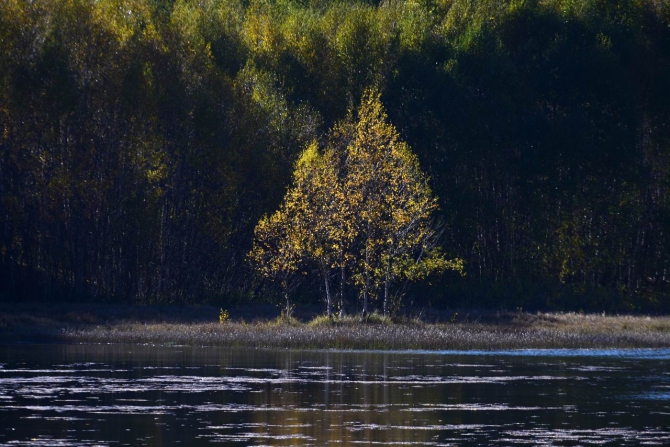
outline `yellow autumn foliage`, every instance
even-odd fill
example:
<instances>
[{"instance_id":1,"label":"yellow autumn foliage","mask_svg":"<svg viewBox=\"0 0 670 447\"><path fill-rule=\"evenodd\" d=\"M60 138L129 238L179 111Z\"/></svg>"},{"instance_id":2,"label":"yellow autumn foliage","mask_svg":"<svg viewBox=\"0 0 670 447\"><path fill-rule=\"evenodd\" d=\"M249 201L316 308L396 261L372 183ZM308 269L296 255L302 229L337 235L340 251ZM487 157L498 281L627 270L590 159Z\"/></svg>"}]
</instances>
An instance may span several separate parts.
<instances>
[{"instance_id":1,"label":"yellow autumn foliage","mask_svg":"<svg viewBox=\"0 0 670 447\"><path fill-rule=\"evenodd\" d=\"M437 234L431 216L438 206L416 156L388 120L378 91L369 88L364 95L355 117L337 124L331 132L328 145L321 150L316 140L306 147L296 162L292 186L287 192L279 210L269 217L262 218L256 227L254 247L250 256L263 276L277 280L286 291L288 284L285 279L299 270L298 265L309 265L321 275L325 289L327 314L331 314L333 303L331 285L334 270L340 270L341 290L348 276L358 288L363 302L363 313L367 313L370 298L383 297L383 310L386 315L391 311L391 288L397 280L422 280L432 273L449 269L463 272L462 260L446 260L437 245Z\"/></svg>"}]
</instances>

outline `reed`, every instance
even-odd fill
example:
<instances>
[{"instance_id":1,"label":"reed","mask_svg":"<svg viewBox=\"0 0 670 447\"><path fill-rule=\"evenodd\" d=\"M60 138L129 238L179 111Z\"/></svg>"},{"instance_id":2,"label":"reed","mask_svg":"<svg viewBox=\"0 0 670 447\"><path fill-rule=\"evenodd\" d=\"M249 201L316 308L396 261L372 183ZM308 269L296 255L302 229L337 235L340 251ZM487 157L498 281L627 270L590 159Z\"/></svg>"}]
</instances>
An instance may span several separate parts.
<instances>
[{"instance_id":1,"label":"reed","mask_svg":"<svg viewBox=\"0 0 670 447\"><path fill-rule=\"evenodd\" d=\"M242 321L240 315L250 316L254 312L230 310L230 318L220 320L220 309L206 307L190 308L153 308L88 306L82 307L0 307L0 339L7 341L53 341L83 343L143 343L165 345L185 345L293 349L469 350L474 349L482 350L545 348L657 348L670 347L670 316L625 316L600 314L463 311L442 314L430 322L416 318L392 319L374 313L364 320L358 315L330 318L322 316L302 320L269 315L251 322Z\"/></svg>"},{"instance_id":2,"label":"reed","mask_svg":"<svg viewBox=\"0 0 670 447\"><path fill-rule=\"evenodd\" d=\"M655 330L652 325L628 329L606 326L600 328L585 326L577 330L570 327L531 327L486 325L469 323L447 324L374 324L359 323L339 324L335 321L327 323L320 319L307 324L264 322L250 324L238 323L217 324L213 323L179 324L168 323L152 324L125 324L109 326L99 326L67 330L60 334L62 340L71 342L172 344L185 345L294 349L347 349L402 350L406 349L427 350L469 350L572 348L653 348L670 347L670 333L666 330Z\"/></svg>"}]
</instances>

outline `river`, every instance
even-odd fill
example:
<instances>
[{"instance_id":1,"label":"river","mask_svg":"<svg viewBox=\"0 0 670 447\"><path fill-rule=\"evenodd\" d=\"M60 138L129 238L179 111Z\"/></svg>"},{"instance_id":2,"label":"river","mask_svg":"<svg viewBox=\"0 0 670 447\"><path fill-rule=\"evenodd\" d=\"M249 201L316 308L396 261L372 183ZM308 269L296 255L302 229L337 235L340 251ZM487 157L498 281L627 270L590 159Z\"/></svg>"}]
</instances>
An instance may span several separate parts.
<instances>
[{"instance_id":1,"label":"river","mask_svg":"<svg viewBox=\"0 0 670 447\"><path fill-rule=\"evenodd\" d=\"M228 445L232 446L325 445L666 445L670 444L670 350L552 350L485 352L272 351L268 350L120 345L9 344L0 346L0 446Z\"/></svg>"}]
</instances>

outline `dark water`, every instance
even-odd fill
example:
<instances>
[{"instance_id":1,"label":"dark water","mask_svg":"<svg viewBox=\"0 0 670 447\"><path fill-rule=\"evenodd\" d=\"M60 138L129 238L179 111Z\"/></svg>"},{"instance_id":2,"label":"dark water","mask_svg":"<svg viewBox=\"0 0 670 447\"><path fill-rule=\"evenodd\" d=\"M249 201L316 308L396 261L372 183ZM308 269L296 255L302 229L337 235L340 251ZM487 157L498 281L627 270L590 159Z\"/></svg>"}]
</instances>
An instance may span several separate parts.
<instances>
[{"instance_id":1,"label":"dark water","mask_svg":"<svg viewBox=\"0 0 670 447\"><path fill-rule=\"evenodd\" d=\"M443 353L316 352L107 345L0 345L0 445L99 446L140 445L437 445L670 445L670 350L600 351L521 351L490 353Z\"/></svg>"}]
</instances>

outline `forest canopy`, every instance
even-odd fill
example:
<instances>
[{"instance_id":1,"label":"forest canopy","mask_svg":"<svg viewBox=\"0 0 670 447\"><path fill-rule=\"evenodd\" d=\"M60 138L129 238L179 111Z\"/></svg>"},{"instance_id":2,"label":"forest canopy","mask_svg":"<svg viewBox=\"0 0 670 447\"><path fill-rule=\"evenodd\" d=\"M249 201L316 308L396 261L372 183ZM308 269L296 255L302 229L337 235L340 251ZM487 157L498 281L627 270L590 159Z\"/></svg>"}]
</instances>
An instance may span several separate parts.
<instances>
[{"instance_id":1,"label":"forest canopy","mask_svg":"<svg viewBox=\"0 0 670 447\"><path fill-rule=\"evenodd\" d=\"M405 302L426 306L668 311L670 304L670 3L660 0L415 0L399 1L261 0L6 0L0 3L0 299L11 302L27 300L111 300L135 302L233 303L272 298L278 291L256 278L246 260L258 221L280 208L302 153L313 144L323 152L351 111L359 108L367 87L376 86L390 123L415 154L438 201L434 214L445 225L440 241L447 258L463 258L467 276L448 271L413 289ZM323 280L305 281L296 291L297 301L318 303L326 293Z\"/></svg>"}]
</instances>

